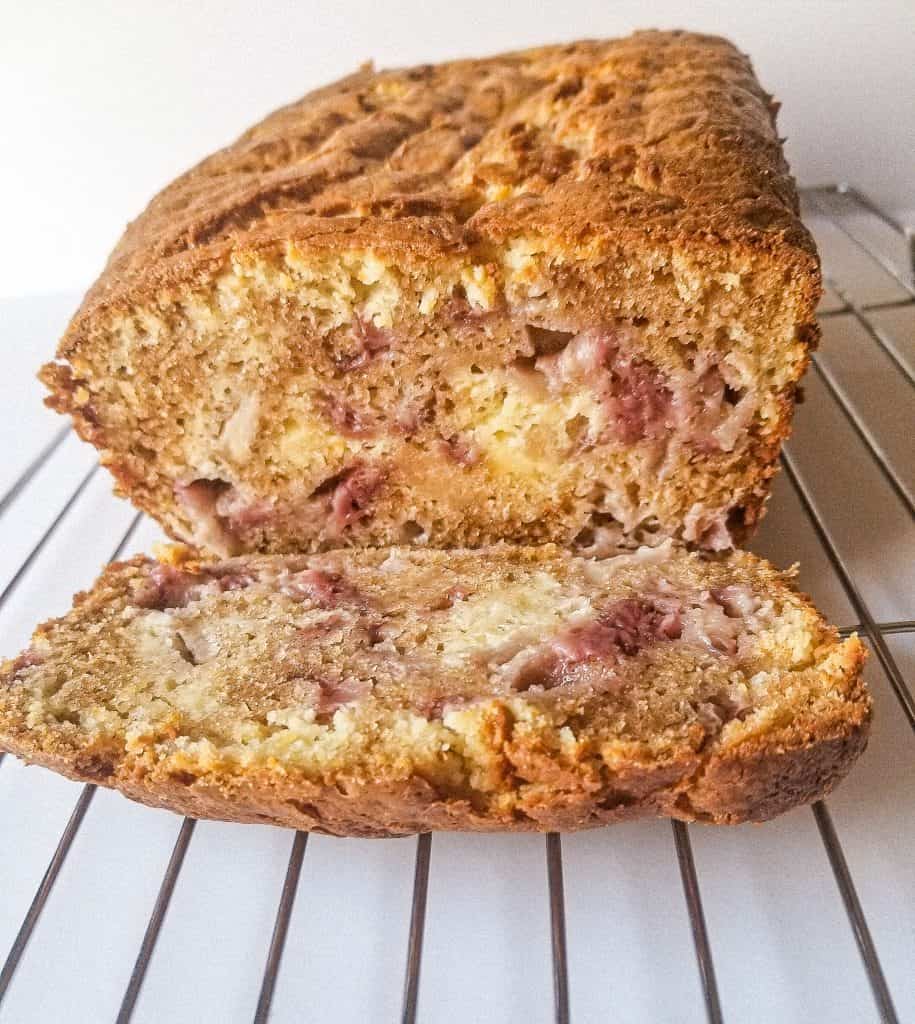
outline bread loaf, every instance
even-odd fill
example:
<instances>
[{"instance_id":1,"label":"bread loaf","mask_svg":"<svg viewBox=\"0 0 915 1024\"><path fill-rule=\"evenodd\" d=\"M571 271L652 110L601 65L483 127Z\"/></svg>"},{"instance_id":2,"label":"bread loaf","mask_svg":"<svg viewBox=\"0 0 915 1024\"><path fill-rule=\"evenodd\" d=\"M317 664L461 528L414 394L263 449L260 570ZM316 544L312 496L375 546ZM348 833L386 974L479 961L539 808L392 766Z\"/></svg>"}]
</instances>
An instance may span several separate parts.
<instances>
[{"instance_id":1,"label":"bread loaf","mask_svg":"<svg viewBox=\"0 0 915 1024\"><path fill-rule=\"evenodd\" d=\"M72 415L79 434L98 447L120 490L176 537L220 553L295 552L370 545L476 546L500 540L563 543L591 552L672 537L715 551L741 541L759 519L816 331L813 318L820 287L816 250L797 216L797 198L774 125L774 109L744 56L722 39L679 32L641 32L625 39L552 46L489 58L379 72L368 67L275 113L164 189L126 232L42 375L55 408Z\"/></svg>"}]
</instances>

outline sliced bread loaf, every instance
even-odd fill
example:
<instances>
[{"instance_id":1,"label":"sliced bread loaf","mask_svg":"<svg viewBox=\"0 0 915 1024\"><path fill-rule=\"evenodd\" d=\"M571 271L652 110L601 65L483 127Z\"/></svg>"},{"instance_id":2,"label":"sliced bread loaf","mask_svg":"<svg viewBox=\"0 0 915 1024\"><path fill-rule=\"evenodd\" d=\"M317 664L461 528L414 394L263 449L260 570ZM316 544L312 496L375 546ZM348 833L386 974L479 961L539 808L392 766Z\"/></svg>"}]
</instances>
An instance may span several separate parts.
<instances>
[{"instance_id":1,"label":"sliced bread loaf","mask_svg":"<svg viewBox=\"0 0 915 1024\"><path fill-rule=\"evenodd\" d=\"M256 556L204 563L183 546L165 549L163 562L140 557L110 566L67 615L38 628L31 647L0 672L0 747L73 777L118 788L130 797L198 817L270 823L346 835L397 835L433 829L577 829L646 814L725 823L763 819L830 791L865 745L871 703L859 675L865 652L856 636L843 641L783 574L746 552L710 561L668 545L610 558L581 558L551 546L442 552L406 548L305 556Z\"/></svg>"}]
</instances>

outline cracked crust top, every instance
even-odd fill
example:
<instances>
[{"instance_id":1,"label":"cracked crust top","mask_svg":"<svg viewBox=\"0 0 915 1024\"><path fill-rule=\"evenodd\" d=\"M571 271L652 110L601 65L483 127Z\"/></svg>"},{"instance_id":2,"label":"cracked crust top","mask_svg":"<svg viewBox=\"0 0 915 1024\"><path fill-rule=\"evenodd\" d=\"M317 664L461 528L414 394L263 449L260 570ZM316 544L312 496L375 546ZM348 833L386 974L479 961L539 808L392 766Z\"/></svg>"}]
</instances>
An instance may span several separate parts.
<instances>
[{"instance_id":1,"label":"cracked crust top","mask_svg":"<svg viewBox=\"0 0 915 1024\"><path fill-rule=\"evenodd\" d=\"M775 105L757 82L748 59L722 38L679 32L644 31L619 40L575 42L480 59L377 72L370 65L277 111L169 185L127 230L71 325L71 339L106 307L188 278L239 248L256 249L289 240L319 250L366 244L416 260L471 250L476 258L510 237L532 233L547 239L557 251L601 248L621 239L664 240L675 246L729 244L779 252L787 266L815 279L816 250L797 216L797 196L774 126Z\"/></svg>"}]
</instances>

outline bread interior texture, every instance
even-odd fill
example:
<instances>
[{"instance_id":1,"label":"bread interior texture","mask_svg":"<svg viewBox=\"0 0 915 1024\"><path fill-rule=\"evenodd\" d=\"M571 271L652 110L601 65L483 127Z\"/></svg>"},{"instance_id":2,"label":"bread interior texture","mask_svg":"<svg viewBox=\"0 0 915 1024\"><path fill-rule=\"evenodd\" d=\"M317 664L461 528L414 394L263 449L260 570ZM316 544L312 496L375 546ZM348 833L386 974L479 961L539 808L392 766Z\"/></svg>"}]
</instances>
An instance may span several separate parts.
<instances>
[{"instance_id":1,"label":"bread interior texture","mask_svg":"<svg viewBox=\"0 0 915 1024\"><path fill-rule=\"evenodd\" d=\"M396 263L371 251L305 255L294 246L235 258L192 288L179 288L110 321L64 363L47 368L111 468L137 502L159 516L175 535L228 554L246 550L292 551L371 543L482 544L507 536L522 542L558 541L597 551L621 542L653 542L672 535L712 550L730 547L758 518L807 348L796 332L789 283L778 288L759 253L736 267L731 253L717 274L661 250L586 269L521 238L486 262Z\"/></svg>"},{"instance_id":2,"label":"bread interior texture","mask_svg":"<svg viewBox=\"0 0 915 1024\"><path fill-rule=\"evenodd\" d=\"M734 565L673 556L668 544L605 560L577 559L541 549L490 549L488 553L365 552L356 563L338 553L181 566L139 560L108 570L96 590L67 617L41 629L29 651L12 664L13 687L4 693L6 730L17 720L30 745L100 751L114 764L156 763L199 774L227 765L293 768L311 778L408 769L457 790L484 790L486 760L505 754L489 731L496 712L511 735L533 730L561 759L563 744L612 764L615 756L661 760L728 746L803 718L845 713L848 653L808 604L745 556Z\"/></svg>"}]
</instances>

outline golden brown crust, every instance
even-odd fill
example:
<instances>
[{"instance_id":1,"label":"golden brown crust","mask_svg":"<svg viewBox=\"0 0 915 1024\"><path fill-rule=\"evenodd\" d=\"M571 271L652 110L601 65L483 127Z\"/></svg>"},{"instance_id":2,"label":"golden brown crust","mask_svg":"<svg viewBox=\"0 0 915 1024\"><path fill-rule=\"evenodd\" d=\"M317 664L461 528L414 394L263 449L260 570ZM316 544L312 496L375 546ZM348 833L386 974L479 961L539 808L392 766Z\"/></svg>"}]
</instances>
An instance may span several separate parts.
<instances>
[{"instance_id":1,"label":"golden brown crust","mask_svg":"<svg viewBox=\"0 0 915 1024\"><path fill-rule=\"evenodd\" d=\"M31 747L8 745L9 752L78 781L113 787L137 802L196 818L273 825L342 836L389 837L432 831L574 831L646 817L668 817L689 822L728 824L766 821L799 806L828 796L866 749L870 723L870 703L861 697L845 718L828 724L821 722L712 758L695 757L660 767L633 766L607 780L585 785L578 779L507 815L477 812L470 801L440 793L423 778L337 787L304 779L280 778L274 773L194 779L118 773L112 763L97 755L76 761L35 752Z\"/></svg>"},{"instance_id":2,"label":"golden brown crust","mask_svg":"<svg viewBox=\"0 0 915 1024\"><path fill-rule=\"evenodd\" d=\"M798 217L797 195L774 126L775 105L757 82L748 59L724 39L683 32L646 31L618 40L577 42L481 59L381 72L365 68L278 111L176 180L130 225L72 323L58 354L65 358L103 312L124 303L139 304L174 284L203 276L233 251L269 249L292 239L307 252L369 247L415 262L470 251L485 257L486 247L526 233L542 234L566 250L587 244L604 251L627 242L666 241L672 248L721 247L771 252L806 291L811 322L819 287L815 247ZM490 198L494 186L504 186L507 198Z\"/></svg>"}]
</instances>

